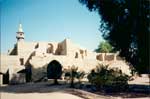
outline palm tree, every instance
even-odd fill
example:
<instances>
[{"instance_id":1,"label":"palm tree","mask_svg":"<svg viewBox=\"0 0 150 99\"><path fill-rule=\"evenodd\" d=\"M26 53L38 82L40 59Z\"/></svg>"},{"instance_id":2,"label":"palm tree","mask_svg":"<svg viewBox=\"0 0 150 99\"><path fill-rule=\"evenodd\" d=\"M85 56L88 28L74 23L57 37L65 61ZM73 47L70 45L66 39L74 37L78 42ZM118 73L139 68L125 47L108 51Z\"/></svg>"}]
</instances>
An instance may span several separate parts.
<instances>
[{"instance_id":1,"label":"palm tree","mask_svg":"<svg viewBox=\"0 0 150 99\"><path fill-rule=\"evenodd\" d=\"M85 75L85 72L84 71L81 71L77 72L77 78L80 85L81 83L81 79L83 79Z\"/></svg>"},{"instance_id":2,"label":"palm tree","mask_svg":"<svg viewBox=\"0 0 150 99\"><path fill-rule=\"evenodd\" d=\"M66 71L65 69L65 78L69 78L70 82L70 87L73 88L74 88L74 80L77 78L79 81L80 84L82 78L84 77L85 73L82 71L78 71L78 67L76 67L73 65L72 67L67 69Z\"/></svg>"},{"instance_id":3,"label":"palm tree","mask_svg":"<svg viewBox=\"0 0 150 99\"><path fill-rule=\"evenodd\" d=\"M94 50L97 52L104 53L108 53L113 51L113 49L112 45L111 45L106 41L104 41L99 44L97 49Z\"/></svg>"}]
</instances>

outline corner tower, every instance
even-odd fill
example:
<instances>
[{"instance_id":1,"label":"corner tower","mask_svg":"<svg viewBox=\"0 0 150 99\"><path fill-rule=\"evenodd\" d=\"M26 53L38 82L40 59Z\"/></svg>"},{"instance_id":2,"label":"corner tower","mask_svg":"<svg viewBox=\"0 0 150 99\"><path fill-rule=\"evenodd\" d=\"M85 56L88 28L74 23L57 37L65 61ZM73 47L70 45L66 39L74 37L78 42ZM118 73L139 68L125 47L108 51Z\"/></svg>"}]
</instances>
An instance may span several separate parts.
<instances>
[{"instance_id":1,"label":"corner tower","mask_svg":"<svg viewBox=\"0 0 150 99\"><path fill-rule=\"evenodd\" d=\"M23 41L24 41L24 33L22 28L22 24L20 22L18 30L16 37L18 42Z\"/></svg>"}]
</instances>

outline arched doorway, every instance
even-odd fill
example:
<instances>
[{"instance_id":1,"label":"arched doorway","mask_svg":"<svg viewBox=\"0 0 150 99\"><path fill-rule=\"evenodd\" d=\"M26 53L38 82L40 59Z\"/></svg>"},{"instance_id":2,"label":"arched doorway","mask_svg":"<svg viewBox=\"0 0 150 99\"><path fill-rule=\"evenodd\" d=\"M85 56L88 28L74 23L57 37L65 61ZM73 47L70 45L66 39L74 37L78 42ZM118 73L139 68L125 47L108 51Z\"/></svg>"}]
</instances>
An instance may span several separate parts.
<instances>
[{"instance_id":1,"label":"arched doorway","mask_svg":"<svg viewBox=\"0 0 150 99\"><path fill-rule=\"evenodd\" d=\"M57 84L58 83L57 80L58 79L62 78L61 77L62 71L62 67L60 63L58 61L54 60L50 62L47 67L47 78L50 79L54 79L54 83Z\"/></svg>"}]
</instances>

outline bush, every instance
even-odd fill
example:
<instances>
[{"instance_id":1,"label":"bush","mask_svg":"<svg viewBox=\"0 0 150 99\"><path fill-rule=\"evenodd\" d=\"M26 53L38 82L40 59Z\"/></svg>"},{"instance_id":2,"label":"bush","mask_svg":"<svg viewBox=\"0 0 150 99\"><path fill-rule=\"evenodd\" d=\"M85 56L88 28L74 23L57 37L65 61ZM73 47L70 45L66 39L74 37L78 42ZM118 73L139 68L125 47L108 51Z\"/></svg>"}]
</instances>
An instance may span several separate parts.
<instances>
[{"instance_id":1,"label":"bush","mask_svg":"<svg viewBox=\"0 0 150 99\"><path fill-rule=\"evenodd\" d=\"M108 69L108 64L107 66L101 65L97 66L95 69L91 70L91 71L88 76L88 79L90 83L96 86L97 90L113 91L124 91L126 90L128 86L128 82L127 82L129 78L126 74L122 73L121 70L120 70L116 68L112 69Z\"/></svg>"}]
</instances>

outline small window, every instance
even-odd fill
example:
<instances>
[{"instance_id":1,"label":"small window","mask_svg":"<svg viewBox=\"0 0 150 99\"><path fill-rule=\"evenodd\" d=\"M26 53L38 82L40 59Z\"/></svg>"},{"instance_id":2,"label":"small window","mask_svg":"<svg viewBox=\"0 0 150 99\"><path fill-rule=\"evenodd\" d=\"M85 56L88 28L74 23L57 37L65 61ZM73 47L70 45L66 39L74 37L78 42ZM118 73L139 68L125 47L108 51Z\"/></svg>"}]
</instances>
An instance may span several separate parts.
<instances>
[{"instance_id":1,"label":"small window","mask_svg":"<svg viewBox=\"0 0 150 99\"><path fill-rule=\"evenodd\" d=\"M20 65L24 65L24 59L22 58L20 58Z\"/></svg>"},{"instance_id":2,"label":"small window","mask_svg":"<svg viewBox=\"0 0 150 99\"><path fill-rule=\"evenodd\" d=\"M76 51L75 56L75 58L78 58L78 53Z\"/></svg>"},{"instance_id":3,"label":"small window","mask_svg":"<svg viewBox=\"0 0 150 99\"><path fill-rule=\"evenodd\" d=\"M38 43L35 47L36 50L39 46L39 45Z\"/></svg>"}]
</instances>

